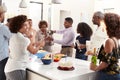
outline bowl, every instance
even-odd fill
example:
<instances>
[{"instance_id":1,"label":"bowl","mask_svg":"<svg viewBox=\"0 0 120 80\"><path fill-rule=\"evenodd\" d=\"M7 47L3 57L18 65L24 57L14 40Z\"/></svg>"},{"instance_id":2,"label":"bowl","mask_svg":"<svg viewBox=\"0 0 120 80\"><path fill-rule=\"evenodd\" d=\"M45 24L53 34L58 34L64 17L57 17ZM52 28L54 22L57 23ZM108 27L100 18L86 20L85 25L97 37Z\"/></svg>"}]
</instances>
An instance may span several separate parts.
<instances>
[{"instance_id":1,"label":"bowl","mask_svg":"<svg viewBox=\"0 0 120 80\"><path fill-rule=\"evenodd\" d=\"M52 59L47 59L43 58L40 60L44 63L43 64L47 65L51 63L52 61Z\"/></svg>"},{"instance_id":2,"label":"bowl","mask_svg":"<svg viewBox=\"0 0 120 80\"><path fill-rule=\"evenodd\" d=\"M54 58L54 62L56 62L60 61L61 57L57 55L55 55Z\"/></svg>"}]
</instances>

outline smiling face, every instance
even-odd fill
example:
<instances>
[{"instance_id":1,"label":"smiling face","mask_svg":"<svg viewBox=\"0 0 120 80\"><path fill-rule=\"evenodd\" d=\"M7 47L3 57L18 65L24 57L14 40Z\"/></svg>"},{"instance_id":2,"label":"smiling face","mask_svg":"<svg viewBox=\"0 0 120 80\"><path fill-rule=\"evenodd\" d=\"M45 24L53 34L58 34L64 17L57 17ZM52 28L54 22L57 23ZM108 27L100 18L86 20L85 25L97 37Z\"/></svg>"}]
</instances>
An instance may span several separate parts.
<instances>
[{"instance_id":1,"label":"smiling face","mask_svg":"<svg viewBox=\"0 0 120 80\"><path fill-rule=\"evenodd\" d=\"M48 27L44 24L40 26L42 27L40 28L42 32L46 32L47 28Z\"/></svg>"},{"instance_id":2,"label":"smiling face","mask_svg":"<svg viewBox=\"0 0 120 80\"><path fill-rule=\"evenodd\" d=\"M24 34L29 31L29 25L28 21L27 21L23 23L22 26L22 28L18 31Z\"/></svg>"},{"instance_id":3,"label":"smiling face","mask_svg":"<svg viewBox=\"0 0 120 80\"><path fill-rule=\"evenodd\" d=\"M64 27L67 28L71 27L73 25L67 21L64 21Z\"/></svg>"}]
</instances>

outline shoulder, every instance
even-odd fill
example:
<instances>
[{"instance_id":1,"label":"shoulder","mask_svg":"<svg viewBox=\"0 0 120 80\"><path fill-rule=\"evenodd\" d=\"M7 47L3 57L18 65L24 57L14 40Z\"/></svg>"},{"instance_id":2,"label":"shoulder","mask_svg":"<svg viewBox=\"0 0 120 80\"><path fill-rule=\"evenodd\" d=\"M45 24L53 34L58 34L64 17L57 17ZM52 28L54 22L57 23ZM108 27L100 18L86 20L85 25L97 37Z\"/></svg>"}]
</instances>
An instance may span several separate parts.
<instances>
[{"instance_id":1,"label":"shoulder","mask_svg":"<svg viewBox=\"0 0 120 80\"><path fill-rule=\"evenodd\" d=\"M114 44L113 40L109 38L109 39L106 40L105 44L108 45L113 45Z\"/></svg>"},{"instance_id":2,"label":"shoulder","mask_svg":"<svg viewBox=\"0 0 120 80\"><path fill-rule=\"evenodd\" d=\"M9 28L5 25L1 25L0 29L3 30L9 30Z\"/></svg>"},{"instance_id":3,"label":"shoulder","mask_svg":"<svg viewBox=\"0 0 120 80\"><path fill-rule=\"evenodd\" d=\"M110 39L110 38L106 40L105 45L105 52L108 53L112 52L112 51L115 46L115 45L112 39Z\"/></svg>"}]
</instances>

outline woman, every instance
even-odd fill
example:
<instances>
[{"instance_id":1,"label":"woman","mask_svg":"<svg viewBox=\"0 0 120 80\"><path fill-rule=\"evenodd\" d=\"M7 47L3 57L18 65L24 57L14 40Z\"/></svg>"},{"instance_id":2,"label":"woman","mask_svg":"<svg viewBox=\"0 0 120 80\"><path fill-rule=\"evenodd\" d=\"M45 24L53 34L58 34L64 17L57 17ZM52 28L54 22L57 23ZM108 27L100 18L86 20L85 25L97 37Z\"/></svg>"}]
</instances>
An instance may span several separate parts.
<instances>
[{"instance_id":1,"label":"woman","mask_svg":"<svg viewBox=\"0 0 120 80\"><path fill-rule=\"evenodd\" d=\"M10 52L8 61L5 67L5 71L7 79L8 80L26 80L26 71L27 61L29 58L29 53L31 53L35 54L40 48L41 47L45 44L43 43L32 43L28 37L29 37L28 33L29 25L27 19L28 18L24 15L20 15L13 17L11 20L9 25L10 29L11 32L14 33L10 40Z\"/></svg>"},{"instance_id":2,"label":"woman","mask_svg":"<svg viewBox=\"0 0 120 80\"><path fill-rule=\"evenodd\" d=\"M27 20L29 24L29 33L31 37L30 38L31 41L34 42L35 42L36 30L35 31L32 27L33 22L32 24L32 19L29 19Z\"/></svg>"},{"instance_id":3,"label":"woman","mask_svg":"<svg viewBox=\"0 0 120 80\"><path fill-rule=\"evenodd\" d=\"M38 32L37 30L36 37L36 41L42 41L40 40L45 39L45 47L44 45L43 50L45 50L49 52L53 51L51 50L51 46L54 45L50 42L52 41L48 41L50 40L46 38L52 37L52 34L49 34L48 30L47 32L48 24L46 21L42 20L43 21L40 21L38 25L40 30Z\"/></svg>"},{"instance_id":4,"label":"woman","mask_svg":"<svg viewBox=\"0 0 120 80\"><path fill-rule=\"evenodd\" d=\"M75 49L76 49L76 53L75 58L86 60L87 60L87 56L85 54L86 50L86 46L85 46L86 44L86 40L90 40L90 38L92 34L92 30L88 24L83 22L82 22L78 24L77 29L77 33L81 34L80 35L76 37L76 40L79 42L76 42Z\"/></svg>"},{"instance_id":5,"label":"woman","mask_svg":"<svg viewBox=\"0 0 120 80\"><path fill-rule=\"evenodd\" d=\"M118 47L118 40L120 40L120 16L116 14L112 13L106 13L105 16L104 21L106 25L106 27L107 33L109 37L106 41L105 45L103 45L103 46L100 52L99 52L102 56L100 59L100 64L97 66L92 63L91 64L91 69L95 71L97 71L97 76L96 74L95 80L120 80L120 69L118 63L118 52L117 54L116 50Z\"/></svg>"}]
</instances>

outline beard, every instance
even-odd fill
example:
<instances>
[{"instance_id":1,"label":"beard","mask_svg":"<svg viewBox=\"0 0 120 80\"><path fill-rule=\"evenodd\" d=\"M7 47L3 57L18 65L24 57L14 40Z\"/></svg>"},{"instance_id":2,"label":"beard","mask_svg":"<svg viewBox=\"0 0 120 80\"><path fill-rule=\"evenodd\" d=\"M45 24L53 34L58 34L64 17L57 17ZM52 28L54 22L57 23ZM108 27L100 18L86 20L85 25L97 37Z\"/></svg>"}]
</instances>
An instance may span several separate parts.
<instances>
[{"instance_id":1,"label":"beard","mask_svg":"<svg viewBox=\"0 0 120 80\"><path fill-rule=\"evenodd\" d=\"M3 19L2 18L1 23L5 22L4 21L4 16Z\"/></svg>"}]
</instances>

